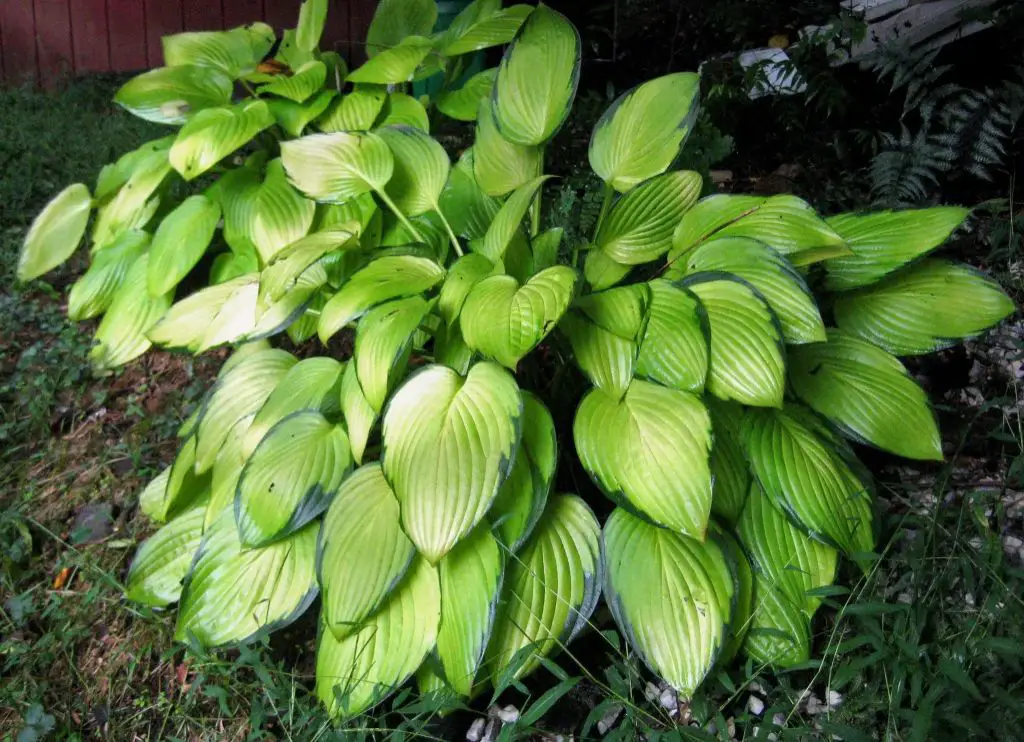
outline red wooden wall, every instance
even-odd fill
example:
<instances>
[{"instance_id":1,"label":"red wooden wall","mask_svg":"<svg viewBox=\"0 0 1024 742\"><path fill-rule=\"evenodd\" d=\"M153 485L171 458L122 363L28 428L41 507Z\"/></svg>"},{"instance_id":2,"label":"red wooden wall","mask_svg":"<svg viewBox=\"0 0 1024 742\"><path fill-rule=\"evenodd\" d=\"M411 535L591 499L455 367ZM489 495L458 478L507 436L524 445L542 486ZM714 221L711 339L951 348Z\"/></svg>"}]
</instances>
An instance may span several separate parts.
<instances>
[{"instance_id":1,"label":"red wooden wall","mask_svg":"<svg viewBox=\"0 0 1024 742\"><path fill-rule=\"evenodd\" d=\"M161 36L186 30L213 30L231 27L261 19L278 29L295 27L300 0L0 0L0 80L12 85L34 80L50 84L64 76L99 71L133 71L162 65ZM353 56L352 42L356 42L355 55L359 54L377 0L330 0L323 49L333 48L349 59Z\"/></svg>"}]
</instances>

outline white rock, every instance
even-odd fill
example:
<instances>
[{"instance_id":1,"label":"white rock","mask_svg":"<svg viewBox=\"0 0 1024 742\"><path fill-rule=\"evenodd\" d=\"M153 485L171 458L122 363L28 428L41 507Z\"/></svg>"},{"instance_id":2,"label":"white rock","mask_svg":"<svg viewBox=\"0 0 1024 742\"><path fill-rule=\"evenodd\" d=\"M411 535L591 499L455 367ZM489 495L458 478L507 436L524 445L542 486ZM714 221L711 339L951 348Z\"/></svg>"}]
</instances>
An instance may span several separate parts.
<instances>
[{"instance_id":1,"label":"white rock","mask_svg":"<svg viewBox=\"0 0 1024 742\"><path fill-rule=\"evenodd\" d=\"M835 710L843 703L843 696L837 691L829 689L827 693L828 705L829 710Z\"/></svg>"},{"instance_id":2,"label":"white rock","mask_svg":"<svg viewBox=\"0 0 1024 742\"><path fill-rule=\"evenodd\" d=\"M604 735L610 731L625 708L620 704L613 704L605 713L597 723L597 727L599 734Z\"/></svg>"},{"instance_id":3,"label":"white rock","mask_svg":"<svg viewBox=\"0 0 1024 742\"><path fill-rule=\"evenodd\" d=\"M661 690L651 682L647 682L644 691L645 699L649 702L655 702L660 696Z\"/></svg>"},{"instance_id":4,"label":"white rock","mask_svg":"<svg viewBox=\"0 0 1024 742\"><path fill-rule=\"evenodd\" d=\"M764 710L764 702L758 697L754 695L749 695L747 703L747 710L756 716L760 716Z\"/></svg>"},{"instance_id":5,"label":"white rock","mask_svg":"<svg viewBox=\"0 0 1024 742\"><path fill-rule=\"evenodd\" d=\"M520 712L515 706L510 704L502 708L497 708L495 715L503 724L511 724L517 722L520 716Z\"/></svg>"},{"instance_id":6,"label":"white rock","mask_svg":"<svg viewBox=\"0 0 1024 742\"><path fill-rule=\"evenodd\" d=\"M486 725L486 719L482 718L478 718L474 720L466 734L466 738L467 742L480 742L483 737Z\"/></svg>"},{"instance_id":7,"label":"white rock","mask_svg":"<svg viewBox=\"0 0 1024 742\"><path fill-rule=\"evenodd\" d=\"M678 711L679 703L678 695L673 688L664 688L659 697L659 704L673 715Z\"/></svg>"},{"instance_id":8,"label":"white rock","mask_svg":"<svg viewBox=\"0 0 1024 742\"><path fill-rule=\"evenodd\" d=\"M785 726L786 722L786 718L784 714L780 713L773 714L772 721L773 725L780 728Z\"/></svg>"}]
</instances>

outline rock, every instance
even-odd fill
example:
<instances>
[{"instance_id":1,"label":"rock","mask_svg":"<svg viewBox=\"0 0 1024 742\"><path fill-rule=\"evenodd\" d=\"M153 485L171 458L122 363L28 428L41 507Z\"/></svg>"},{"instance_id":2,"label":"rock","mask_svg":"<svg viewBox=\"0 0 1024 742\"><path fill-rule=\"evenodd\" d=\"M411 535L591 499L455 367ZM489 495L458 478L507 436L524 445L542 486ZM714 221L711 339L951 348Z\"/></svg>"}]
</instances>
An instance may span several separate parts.
<instances>
[{"instance_id":1,"label":"rock","mask_svg":"<svg viewBox=\"0 0 1024 742\"><path fill-rule=\"evenodd\" d=\"M837 691L829 689L827 693L828 704L828 708L830 711L838 709L843 701L843 696Z\"/></svg>"},{"instance_id":2,"label":"rock","mask_svg":"<svg viewBox=\"0 0 1024 742\"><path fill-rule=\"evenodd\" d=\"M674 715L678 712L679 706L679 700L678 695L675 690L670 687L666 687L661 693L659 697L659 705L670 713L670 715Z\"/></svg>"},{"instance_id":3,"label":"rock","mask_svg":"<svg viewBox=\"0 0 1024 742\"><path fill-rule=\"evenodd\" d=\"M603 736L611 730L622 713L625 708L620 704L612 704L598 722L597 727L599 734Z\"/></svg>"},{"instance_id":4,"label":"rock","mask_svg":"<svg viewBox=\"0 0 1024 742\"><path fill-rule=\"evenodd\" d=\"M112 533L114 528L114 518L112 505L108 503L91 503L84 506L78 511L71 530L70 539L72 544L79 545L91 544L100 542Z\"/></svg>"},{"instance_id":5,"label":"rock","mask_svg":"<svg viewBox=\"0 0 1024 742\"><path fill-rule=\"evenodd\" d=\"M764 710L764 703L757 695L749 695L746 707L749 712L757 716L761 716Z\"/></svg>"},{"instance_id":6,"label":"rock","mask_svg":"<svg viewBox=\"0 0 1024 742\"><path fill-rule=\"evenodd\" d=\"M502 708L493 707L491 715L499 720L504 724L511 724L517 722L520 716L520 712L515 706L510 704Z\"/></svg>"},{"instance_id":7,"label":"rock","mask_svg":"<svg viewBox=\"0 0 1024 742\"><path fill-rule=\"evenodd\" d=\"M485 729L487 724L487 720L483 718L478 718L474 720L466 734L466 738L467 742L480 742L484 735Z\"/></svg>"}]
</instances>

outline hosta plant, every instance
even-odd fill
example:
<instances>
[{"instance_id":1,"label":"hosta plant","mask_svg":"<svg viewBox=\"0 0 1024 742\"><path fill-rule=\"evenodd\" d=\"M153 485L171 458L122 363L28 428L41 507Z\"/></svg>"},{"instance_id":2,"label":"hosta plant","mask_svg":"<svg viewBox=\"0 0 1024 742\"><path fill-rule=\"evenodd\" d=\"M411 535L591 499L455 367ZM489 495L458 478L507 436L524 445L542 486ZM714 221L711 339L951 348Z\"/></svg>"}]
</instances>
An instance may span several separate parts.
<instances>
[{"instance_id":1,"label":"hosta plant","mask_svg":"<svg viewBox=\"0 0 1024 742\"><path fill-rule=\"evenodd\" d=\"M941 460L940 436L926 395L899 361L976 335L1014 310L996 284L966 266L929 256L967 216L961 207L821 216L796 196L702 195L700 176L675 166L697 110L699 78L673 73L637 86L616 100L595 126L586 157L604 185L603 209L589 241L569 245L544 211L545 148L570 113L580 69L580 38L568 20L549 8L476 0L440 33L434 0L383 0L369 31L366 62L350 70L336 54L318 51L326 2L305 0L296 27L278 35L266 25L166 37L164 66L128 81L114 99L132 114L168 125L168 134L104 167L95 186L71 185L43 210L27 235L18 274L31 280L64 262L86 238L91 263L67 297L72 319L100 318L91 359L100 372L126 364L153 346L197 353L228 345L234 349L203 402L181 427L177 459L140 494L141 510L163 526L139 548L127 578L127 597L155 607L178 602L176 638L212 647L242 644L293 621L319 598L316 694L337 718L361 713L414 676L421 689L471 696L489 683L523 675L591 626L599 597L649 670L689 697L713 667L740 654L781 668L808 660L812 650L811 622L842 557L866 568L875 544L872 485L854 447L866 444L913 459ZM441 115L470 123L473 144L454 158L429 132ZM499 65L465 79L469 54L506 43ZM408 83L434 75L441 81L432 101L411 96ZM281 347L303 345L302 360Z\"/></svg>"}]
</instances>

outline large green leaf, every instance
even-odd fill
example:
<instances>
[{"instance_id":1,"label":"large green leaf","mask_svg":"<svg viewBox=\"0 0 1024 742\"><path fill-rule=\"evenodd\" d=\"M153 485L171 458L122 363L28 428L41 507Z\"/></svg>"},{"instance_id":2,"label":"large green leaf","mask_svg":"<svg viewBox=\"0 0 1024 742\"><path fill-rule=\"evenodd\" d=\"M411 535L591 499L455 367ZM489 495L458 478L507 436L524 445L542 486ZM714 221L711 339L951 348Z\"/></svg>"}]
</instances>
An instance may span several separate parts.
<instances>
[{"instance_id":1,"label":"large green leaf","mask_svg":"<svg viewBox=\"0 0 1024 742\"><path fill-rule=\"evenodd\" d=\"M413 341L415 333L431 309L431 304L417 295L384 303L368 311L360 320L356 330L354 357L359 384L368 403L378 413L382 411L389 392L394 386L400 375L400 369Z\"/></svg>"},{"instance_id":2,"label":"large green leaf","mask_svg":"<svg viewBox=\"0 0 1024 742\"><path fill-rule=\"evenodd\" d=\"M142 254L128 271L123 284L117 291L94 336L96 344L89 353L90 361L97 370L103 371L112 369L125 364L146 352L152 346L147 333L173 303L171 294L153 297L146 288L146 279L148 272L149 254Z\"/></svg>"},{"instance_id":3,"label":"large green leaf","mask_svg":"<svg viewBox=\"0 0 1024 742\"><path fill-rule=\"evenodd\" d=\"M454 324L460 314L470 292L475 285L484 279L500 273L499 266L479 253L470 253L456 260L450 267L439 292L438 305L439 312L449 326Z\"/></svg>"},{"instance_id":4,"label":"large green leaf","mask_svg":"<svg viewBox=\"0 0 1024 742\"><path fill-rule=\"evenodd\" d=\"M312 523L289 537L264 548L247 548L240 542L231 511L224 511L207 531L185 583L175 630L175 640L184 641L192 637L205 647L245 644L293 622L309 607L318 591L315 575L316 546L319 523Z\"/></svg>"},{"instance_id":5,"label":"large green leaf","mask_svg":"<svg viewBox=\"0 0 1024 742\"><path fill-rule=\"evenodd\" d=\"M535 146L525 146L509 142L498 130L490 102L486 100L480 103L475 131L473 163L475 178L483 192L490 196L505 195L540 175L542 168L542 148Z\"/></svg>"},{"instance_id":6,"label":"large green leaf","mask_svg":"<svg viewBox=\"0 0 1024 742\"><path fill-rule=\"evenodd\" d=\"M417 71L433 50L433 41L422 36L408 36L392 47L382 50L348 75L347 82L392 85L411 82L417 77Z\"/></svg>"},{"instance_id":7,"label":"large green leaf","mask_svg":"<svg viewBox=\"0 0 1024 742\"><path fill-rule=\"evenodd\" d=\"M135 173L155 162L166 161L166 155L176 136L172 135L152 140L122 155L114 162L103 166L97 177L94 196L98 204L104 204L117 194Z\"/></svg>"},{"instance_id":8,"label":"large green leaf","mask_svg":"<svg viewBox=\"0 0 1024 742\"><path fill-rule=\"evenodd\" d=\"M302 103L298 103L285 99L276 99L268 100L268 105L278 124L292 137L300 137L308 125L324 113L337 95L334 90L324 90Z\"/></svg>"},{"instance_id":9,"label":"large green leaf","mask_svg":"<svg viewBox=\"0 0 1024 742\"><path fill-rule=\"evenodd\" d=\"M507 43L512 40L523 23L533 10L532 6L523 4L501 9L500 3L492 0L477 1L466 7L452 22L445 34L440 50L441 54L449 57L464 54Z\"/></svg>"},{"instance_id":10,"label":"large green leaf","mask_svg":"<svg viewBox=\"0 0 1024 742\"><path fill-rule=\"evenodd\" d=\"M595 238L595 247L619 264L634 265L654 260L671 249L673 232L685 213L698 199L703 184L699 173L688 171L676 171L655 177L632 190L614 203L600 227Z\"/></svg>"},{"instance_id":11,"label":"large green leaf","mask_svg":"<svg viewBox=\"0 0 1024 742\"><path fill-rule=\"evenodd\" d=\"M237 363L223 369L217 380L205 405L196 429L198 444L195 470L201 473L211 468L218 453L229 437L238 421L258 412L277 385L297 362L292 355L280 349L262 349L245 357Z\"/></svg>"},{"instance_id":12,"label":"large green leaf","mask_svg":"<svg viewBox=\"0 0 1024 742\"><path fill-rule=\"evenodd\" d=\"M295 71L292 75L275 77L273 81L260 87L259 93L276 95L296 103L303 103L323 88L327 74L326 67L322 61L314 60L305 63Z\"/></svg>"},{"instance_id":13,"label":"large green leaf","mask_svg":"<svg viewBox=\"0 0 1024 742\"><path fill-rule=\"evenodd\" d=\"M598 291L614 286L626 277L631 270L633 266L618 263L607 256L604 252L597 250L589 250L585 258L584 273L586 280L593 290Z\"/></svg>"},{"instance_id":14,"label":"large green leaf","mask_svg":"<svg viewBox=\"0 0 1024 742\"><path fill-rule=\"evenodd\" d=\"M92 198L87 186L77 183L66 188L53 198L35 218L25 238L18 264L17 273L19 281L29 281L48 272L66 261L80 244L87 225L92 205Z\"/></svg>"},{"instance_id":15,"label":"large green leaf","mask_svg":"<svg viewBox=\"0 0 1024 742\"><path fill-rule=\"evenodd\" d=\"M268 263L285 247L294 243L308 233L314 220L316 207L312 201L304 197L289 183L284 159L274 159L267 165L265 177L255 194L252 217L251 236L263 262Z\"/></svg>"},{"instance_id":16,"label":"large green leaf","mask_svg":"<svg viewBox=\"0 0 1024 742\"><path fill-rule=\"evenodd\" d=\"M480 72L474 75L462 85L459 89L442 93L436 98L436 105L439 111L450 118L467 122L476 121L481 102L489 99L497 73L497 68L492 68Z\"/></svg>"},{"instance_id":17,"label":"large green leaf","mask_svg":"<svg viewBox=\"0 0 1024 742\"><path fill-rule=\"evenodd\" d=\"M647 325L635 367L636 375L680 390L698 392L703 391L708 371L709 355L706 322L701 305L693 295L663 279L650 281L650 300Z\"/></svg>"},{"instance_id":18,"label":"large green leaf","mask_svg":"<svg viewBox=\"0 0 1024 742\"><path fill-rule=\"evenodd\" d=\"M469 292L462 309L460 322L464 338L468 346L514 370L520 360L543 340L563 315L573 298L578 277L577 271L567 266L555 266L539 273L521 286L512 276L500 275L488 277L474 284Z\"/></svg>"},{"instance_id":19,"label":"large green leaf","mask_svg":"<svg viewBox=\"0 0 1024 742\"><path fill-rule=\"evenodd\" d=\"M415 556L415 548L401 529L398 503L382 473L379 462L364 465L345 480L324 517L321 530L317 565L322 594L324 625L338 641L353 633L374 613L394 590L407 571Z\"/></svg>"},{"instance_id":20,"label":"large green leaf","mask_svg":"<svg viewBox=\"0 0 1024 742\"><path fill-rule=\"evenodd\" d=\"M212 108L201 111L191 118L182 128L169 152L169 161L185 180L192 180L209 170L228 155L246 144L262 131L275 123L274 117L265 101L256 100L242 103L230 107Z\"/></svg>"},{"instance_id":21,"label":"large green leaf","mask_svg":"<svg viewBox=\"0 0 1024 742\"><path fill-rule=\"evenodd\" d=\"M834 258L826 262L826 287L832 290L845 290L867 285L936 248L946 241L952 231L962 223L970 211L959 207L935 207L926 209L865 213L846 213L829 217L828 223L849 245L854 254Z\"/></svg>"},{"instance_id":22,"label":"large green leaf","mask_svg":"<svg viewBox=\"0 0 1024 742\"><path fill-rule=\"evenodd\" d=\"M167 150L156 150L142 160L112 198L99 208L92 229L91 239L93 252L111 244L128 230L144 228L153 216L160 203L160 189L171 169Z\"/></svg>"},{"instance_id":23,"label":"large green leaf","mask_svg":"<svg viewBox=\"0 0 1024 742\"><path fill-rule=\"evenodd\" d=\"M169 468L162 492L155 491L146 495L152 498L148 508L155 520L162 521L175 517L197 501L203 500L209 492L210 477L204 474L196 474L195 469L195 460L197 448L195 436L190 435L182 443L173 463Z\"/></svg>"},{"instance_id":24,"label":"large green leaf","mask_svg":"<svg viewBox=\"0 0 1024 742\"><path fill-rule=\"evenodd\" d=\"M409 567L408 572L383 605L359 630L338 641L330 631L320 631L316 665L316 694L331 716L342 719L356 716L381 701L413 674L436 643L441 616L441 598L437 571L424 557L416 556Z\"/></svg>"},{"instance_id":25,"label":"large green leaf","mask_svg":"<svg viewBox=\"0 0 1024 742\"><path fill-rule=\"evenodd\" d=\"M189 197L163 219L156 231L151 243L147 285L151 295L158 296L172 291L200 260L208 248L221 217L221 208L204 195L198 194Z\"/></svg>"},{"instance_id":26,"label":"large green leaf","mask_svg":"<svg viewBox=\"0 0 1024 742\"><path fill-rule=\"evenodd\" d=\"M492 637L485 655L485 664L494 682L507 673L512 659L525 650L531 653L512 673L513 677L521 677L536 668L543 657L556 651L567 643L587 624L599 598L601 583L600 526L587 505L578 496L562 494L552 498L542 516L537 528L524 547L511 561L507 569Z\"/></svg>"},{"instance_id":27,"label":"large green leaf","mask_svg":"<svg viewBox=\"0 0 1024 742\"><path fill-rule=\"evenodd\" d=\"M483 362L475 364L464 378L445 366L431 365L411 376L395 393L385 413L383 423L383 469L401 505L403 527L420 552L435 564L484 517L512 466L519 442L522 402L516 382L510 374L495 364Z\"/></svg>"},{"instance_id":28,"label":"large green leaf","mask_svg":"<svg viewBox=\"0 0 1024 742\"><path fill-rule=\"evenodd\" d=\"M167 466L143 488L138 497L139 510L154 522L161 523L166 522L166 514L163 508L164 499L171 470L171 466Z\"/></svg>"},{"instance_id":29,"label":"large green leaf","mask_svg":"<svg viewBox=\"0 0 1024 742\"><path fill-rule=\"evenodd\" d=\"M750 406L781 407L785 389L786 363L782 334L776 317L760 295L747 284L724 274L696 274L681 285L698 297L708 322L710 354L707 391L723 400L734 400Z\"/></svg>"},{"instance_id":30,"label":"large green leaf","mask_svg":"<svg viewBox=\"0 0 1024 742\"><path fill-rule=\"evenodd\" d=\"M254 229L258 207L257 200L260 188L260 176L255 167L244 166L230 171L221 176L213 186L206 191L206 195L221 206L223 220L222 237L235 254L250 254L256 252Z\"/></svg>"},{"instance_id":31,"label":"large green leaf","mask_svg":"<svg viewBox=\"0 0 1024 742\"><path fill-rule=\"evenodd\" d=\"M763 489L794 522L813 537L843 551L851 556L870 552L874 545L872 526L872 505L870 492L828 443L822 440L796 418L778 410L749 410L743 419L742 434L743 446L752 471Z\"/></svg>"},{"instance_id":32,"label":"large green leaf","mask_svg":"<svg viewBox=\"0 0 1024 742\"><path fill-rule=\"evenodd\" d=\"M520 226L530 207L543 185L551 176L544 175L533 179L518 187L500 207L477 250L493 261L500 261L520 230Z\"/></svg>"},{"instance_id":33,"label":"large green leaf","mask_svg":"<svg viewBox=\"0 0 1024 742\"><path fill-rule=\"evenodd\" d=\"M676 158L692 128L698 110L699 76L694 73L675 73L656 78L631 89L618 98L604 113L593 130L588 152L591 168L607 183L618 191L624 193L640 183L665 172Z\"/></svg>"},{"instance_id":34,"label":"large green leaf","mask_svg":"<svg viewBox=\"0 0 1024 742\"><path fill-rule=\"evenodd\" d=\"M768 197L740 195L714 195L703 199L690 209L679 223L673 236L673 248L668 257L671 263L700 244L716 237L749 237L766 243L799 266L842 255L850 255L850 250L843 238L818 216L810 205L795 196L781 195Z\"/></svg>"},{"instance_id":35,"label":"large green leaf","mask_svg":"<svg viewBox=\"0 0 1024 742\"><path fill-rule=\"evenodd\" d=\"M709 672L724 644L732 615L735 592L732 572L723 550L713 538L701 543L669 530L649 524L619 508L608 518L603 531L606 600L620 629L653 672L679 691L685 698L690 698Z\"/></svg>"},{"instance_id":36,"label":"large green leaf","mask_svg":"<svg viewBox=\"0 0 1024 742\"><path fill-rule=\"evenodd\" d=\"M493 627L504 567L503 554L495 537L485 523L481 524L440 561L438 566L441 592L441 620L437 640L437 655L448 685L460 695L470 696Z\"/></svg>"},{"instance_id":37,"label":"large green leaf","mask_svg":"<svg viewBox=\"0 0 1024 742\"><path fill-rule=\"evenodd\" d=\"M834 304L835 322L843 331L856 335L897 355L912 355L928 353L953 345L960 339L976 336L1014 312L1014 303L1000 288L996 282L967 266L940 260L927 259L890 275L875 285L839 295Z\"/></svg>"},{"instance_id":38,"label":"large green leaf","mask_svg":"<svg viewBox=\"0 0 1024 742\"><path fill-rule=\"evenodd\" d=\"M367 400L359 384L355 364L350 362L343 373L340 391L340 403L350 440L350 444L355 462L361 465L368 438L378 418L378 413Z\"/></svg>"},{"instance_id":39,"label":"large green leaf","mask_svg":"<svg viewBox=\"0 0 1024 742\"><path fill-rule=\"evenodd\" d=\"M329 0L303 0L300 6L296 32L296 44L302 51L313 52L319 47L320 39L323 33L328 11Z\"/></svg>"},{"instance_id":40,"label":"large green leaf","mask_svg":"<svg viewBox=\"0 0 1024 742\"><path fill-rule=\"evenodd\" d=\"M401 212L408 217L417 216L429 211L437 211L439 198L448 178L450 162L447 154L439 142L419 129L406 126L388 126L378 130L377 134L391 150L394 160L394 172L384 189Z\"/></svg>"},{"instance_id":41,"label":"large green leaf","mask_svg":"<svg viewBox=\"0 0 1024 742\"><path fill-rule=\"evenodd\" d=\"M149 339L158 346L187 349L194 353L199 353L216 346L241 340L255 328L257 320L258 274L250 273L200 290L175 303L147 333Z\"/></svg>"},{"instance_id":42,"label":"large green leaf","mask_svg":"<svg viewBox=\"0 0 1024 742\"><path fill-rule=\"evenodd\" d=\"M326 133L370 130L381 111L387 98L386 90L382 87L366 86L358 88L336 100L326 115L317 121L317 127Z\"/></svg>"},{"instance_id":43,"label":"large green leaf","mask_svg":"<svg viewBox=\"0 0 1024 742\"><path fill-rule=\"evenodd\" d=\"M429 133L430 125L429 116L424 105L416 98L403 92L391 91L387 96L381 116L376 123L377 128L392 126L405 126L417 129L424 133Z\"/></svg>"},{"instance_id":44,"label":"large green leaf","mask_svg":"<svg viewBox=\"0 0 1024 742\"><path fill-rule=\"evenodd\" d=\"M286 417L269 430L246 463L238 483L234 510L240 539L245 546L260 547L290 535L317 517L326 509L352 465L347 435L343 429L330 423L318 410L301 410Z\"/></svg>"},{"instance_id":45,"label":"large green leaf","mask_svg":"<svg viewBox=\"0 0 1024 742\"><path fill-rule=\"evenodd\" d=\"M273 30L259 22L251 27L245 26L223 31L194 31L163 36L161 40L164 62L169 67L192 65L217 68L233 79L251 73L269 48L270 43L260 43L269 33L269 41L273 41Z\"/></svg>"},{"instance_id":46,"label":"large green leaf","mask_svg":"<svg viewBox=\"0 0 1024 742\"><path fill-rule=\"evenodd\" d=\"M908 458L930 460L942 460L941 440L934 416L925 394L898 359L868 342L838 330L829 330L828 342L794 347L789 356L789 380L796 395L814 410L838 426L846 436Z\"/></svg>"},{"instance_id":47,"label":"large green leaf","mask_svg":"<svg viewBox=\"0 0 1024 742\"><path fill-rule=\"evenodd\" d=\"M735 588L735 599L732 619L726 644L718 658L717 663L724 666L736 657L743 645L752 620L753 608L754 575L750 563L739 542L730 531L716 530L716 537L733 571Z\"/></svg>"},{"instance_id":48,"label":"large green leaf","mask_svg":"<svg viewBox=\"0 0 1024 742\"><path fill-rule=\"evenodd\" d=\"M315 134L281 144L282 161L292 182L305 194L318 201L343 203L371 191L381 191L392 176L394 168L394 159L390 149L381 138L372 133L358 134L339 132L331 134Z\"/></svg>"},{"instance_id":49,"label":"large green leaf","mask_svg":"<svg viewBox=\"0 0 1024 742\"><path fill-rule=\"evenodd\" d=\"M667 275L672 277L701 272L721 272L735 275L755 288L778 318L786 342L793 344L824 341L825 328L814 298L803 277L788 261L767 245L751 238L723 237L703 243L687 255L671 265Z\"/></svg>"},{"instance_id":50,"label":"large green leaf","mask_svg":"<svg viewBox=\"0 0 1024 742\"><path fill-rule=\"evenodd\" d=\"M354 250L359 248L359 222L349 222L334 225L322 231L310 234L288 245L276 253L266 268L260 274L260 293L269 300L273 301L278 299L295 287L299 279L307 269L330 252L341 249Z\"/></svg>"},{"instance_id":51,"label":"large green leaf","mask_svg":"<svg viewBox=\"0 0 1024 742\"><path fill-rule=\"evenodd\" d=\"M456 233L470 240L483 237L501 206L499 201L485 193L477 182L474 172L474 155L471 149L466 151L450 172L448 182L440 198L440 209L445 215Z\"/></svg>"},{"instance_id":52,"label":"large green leaf","mask_svg":"<svg viewBox=\"0 0 1024 742\"><path fill-rule=\"evenodd\" d=\"M127 579L125 595L129 600L156 607L166 606L178 600L182 589L182 584L202 539L206 503L204 499L178 515L141 544L132 562Z\"/></svg>"},{"instance_id":53,"label":"large green leaf","mask_svg":"<svg viewBox=\"0 0 1024 742\"><path fill-rule=\"evenodd\" d=\"M555 134L567 117L575 95L579 77L581 53L579 34L571 22L550 7L540 4L528 17L507 49L500 65L494 88L492 104L495 120L502 135L509 141L519 145L532 146L543 144Z\"/></svg>"},{"instance_id":54,"label":"large green leaf","mask_svg":"<svg viewBox=\"0 0 1024 742\"><path fill-rule=\"evenodd\" d=\"M558 457L557 434L551 414L538 397L528 392L522 392L523 412L521 420L521 441L512 470L502 486L488 515L499 540L510 551L517 551L531 534L545 507L553 484Z\"/></svg>"},{"instance_id":55,"label":"large green leaf","mask_svg":"<svg viewBox=\"0 0 1024 742\"><path fill-rule=\"evenodd\" d=\"M118 90L114 97L115 102L133 114L148 121L169 124L183 124L203 110L230 104L233 85L231 78L216 67L192 65L158 68L141 74L131 79Z\"/></svg>"},{"instance_id":56,"label":"large green leaf","mask_svg":"<svg viewBox=\"0 0 1024 742\"><path fill-rule=\"evenodd\" d=\"M373 307L390 300L419 294L429 289L444 278L445 270L432 259L408 255L391 255L378 258L354 274L338 292L327 303L321 313L318 329L319 336L324 343L346 325L362 316Z\"/></svg>"},{"instance_id":57,"label":"large green leaf","mask_svg":"<svg viewBox=\"0 0 1024 742\"><path fill-rule=\"evenodd\" d=\"M576 450L585 469L606 494L642 513L653 521L700 541L704 539L711 507L712 485L708 459L711 446L711 425L707 409L695 395L636 379L621 400L601 389L593 389L584 397L576 414L573 429Z\"/></svg>"},{"instance_id":58,"label":"large green leaf","mask_svg":"<svg viewBox=\"0 0 1024 742\"><path fill-rule=\"evenodd\" d=\"M711 470L713 483L711 512L725 523L734 524L743 510L749 490L751 478L749 466L741 442L741 422L743 418L743 408L733 403L726 403L708 397L707 401L711 415L713 434L713 442L711 454Z\"/></svg>"},{"instance_id":59,"label":"large green leaf","mask_svg":"<svg viewBox=\"0 0 1024 742\"><path fill-rule=\"evenodd\" d=\"M243 450L244 441L255 416L250 414L236 422L226 439L224 444L217 454L211 470L208 474L210 497L206 511L204 528L209 528L223 512L233 509L239 479L247 458Z\"/></svg>"},{"instance_id":60,"label":"large green leaf","mask_svg":"<svg viewBox=\"0 0 1024 742\"><path fill-rule=\"evenodd\" d=\"M631 383L647 322L647 314L651 299L650 289L644 284L635 284L630 286L615 288L582 297L576 302L576 309L565 316L558 327L569 340L576 363L592 383L617 398L621 398Z\"/></svg>"},{"instance_id":61,"label":"large green leaf","mask_svg":"<svg viewBox=\"0 0 1024 742\"><path fill-rule=\"evenodd\" d=\"M111 244L98 251L94 257L86 273L73 284L68 296L68 318L74 321L84 320L102 314L110 305L116 293L123 284L132 266L149 247L150 237L148 233L138 230L131 230L124 233Z\"/></svg>"},{"instance_id":62,"label":"large green leaf","mask_svg":"<svg viewBox=\"0 0 1024 742\"><path fill-rule=\"evenodd\" d=\"M435 0L381 0L377 6L366 36L366 49L368 57L374 57L385 49L398 45L402 40L411 35L426 36L430 34L434 27L438 17L438 7Z\"/></svg>"}]
</instances>

